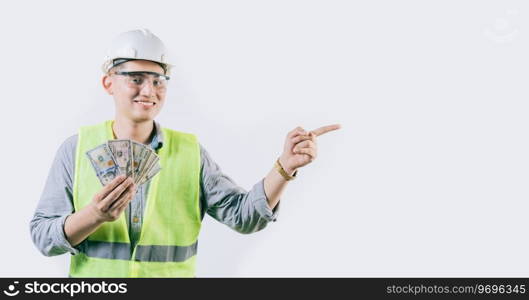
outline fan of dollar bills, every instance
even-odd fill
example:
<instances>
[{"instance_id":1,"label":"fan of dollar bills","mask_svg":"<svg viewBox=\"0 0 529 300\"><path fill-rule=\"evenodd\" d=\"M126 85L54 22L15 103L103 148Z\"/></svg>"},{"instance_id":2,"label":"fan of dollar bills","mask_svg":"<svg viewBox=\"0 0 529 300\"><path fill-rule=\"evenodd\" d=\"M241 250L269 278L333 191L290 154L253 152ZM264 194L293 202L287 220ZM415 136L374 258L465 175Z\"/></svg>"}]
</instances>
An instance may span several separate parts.
<instances>
[{"instance_id":1,"label":"fan of dollar bills","mask_svg":"<svg viewBox=\"0 0 529 300\"><path fill-rule=\"evenodd\" d=\"M161 169L158 156L152 148L132 140L126 139L119 139L115 140L108 140L107 143L99 145L95 148L88 151L86 153L102 185L105 186L118 176L123 174L133 178L135 184L139 186L153 178Z\"/></svg>"}]
</instances>

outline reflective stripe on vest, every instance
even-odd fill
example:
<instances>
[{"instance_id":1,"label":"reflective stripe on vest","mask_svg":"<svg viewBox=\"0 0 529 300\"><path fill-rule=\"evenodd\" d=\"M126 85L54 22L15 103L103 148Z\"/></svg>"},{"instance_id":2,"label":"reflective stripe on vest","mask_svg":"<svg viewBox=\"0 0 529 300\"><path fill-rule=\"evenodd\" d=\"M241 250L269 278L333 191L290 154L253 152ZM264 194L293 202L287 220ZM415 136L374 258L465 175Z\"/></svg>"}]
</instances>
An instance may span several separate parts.
<instances>
[{"instance_id":1,"label":"reflective stripe on vest","mask_svg":"<svg viewBox=\"0 0 529 300\"><path fill-rule=\"evenodd\" d=\"M158 153L162 170L151 180L140 238L135 248L131 250L127 224L123 213L116 221L104 223L79 246L81 253L71 257L70 276L75 277L193 277L195 273L195 264L197 248L197 240L201 225L199 200L200 154L199 144L194 135L163 128L164 144ZM97 125L82 127L79 131L77 147L73 194L75 211L80 210L91 202L93 197L102 187L85 153L91 149L113 138L112 121L107 121Z\"/></svg>"},{"instance_id":2,"label":"reflective stripe on vest","mask_svg":"<svg viewBox=\"0 0 529 300\"><path fill-rule=\"evenodd\" d=\"M139 245L137 248L136 254L133 260L138 261L174 262L182 262L197 254L197 242L189 246L167 246L155 245L147 246ZM117 243L88 240L81 245L81 251L85 253L88 257L113 259L130 260L132 259L132 255L129 243Z\"/></svg>"}]
</instances>

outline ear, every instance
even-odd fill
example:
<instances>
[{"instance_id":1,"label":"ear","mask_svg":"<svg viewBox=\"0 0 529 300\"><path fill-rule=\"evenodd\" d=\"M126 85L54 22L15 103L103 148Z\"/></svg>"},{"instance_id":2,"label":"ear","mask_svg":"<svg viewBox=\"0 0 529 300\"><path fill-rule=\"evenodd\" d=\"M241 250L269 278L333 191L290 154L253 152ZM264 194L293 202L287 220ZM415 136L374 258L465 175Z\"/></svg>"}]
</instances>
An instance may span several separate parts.
<instances>
[{"instance_id":1,"label":"ear","mask_svg":"<svg viewBox=\"0 0 529 300\"><path fill-rule=\"evenodd\" d=\"M106 75L103 75L102 79L101 79L103 87L109 95L113 95L112 85L112 81L109 75L108 74L104 74Z\"/></svg>"}]
</instances>

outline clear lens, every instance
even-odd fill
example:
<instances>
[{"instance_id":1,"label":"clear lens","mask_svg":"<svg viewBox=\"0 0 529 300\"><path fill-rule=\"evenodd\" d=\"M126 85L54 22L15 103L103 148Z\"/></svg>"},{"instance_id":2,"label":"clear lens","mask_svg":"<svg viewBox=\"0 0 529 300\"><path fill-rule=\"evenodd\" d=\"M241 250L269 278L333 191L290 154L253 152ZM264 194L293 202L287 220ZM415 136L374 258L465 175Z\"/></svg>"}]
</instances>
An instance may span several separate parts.
<instances>
[{"instance_id":1,"label":"clear lens","mask_svg":"<svg viewBox=\"0 0 529 300\"><path fill-rule=\"evenodd\" d=\"M124 76L128 85L133 88L141 88L147 82L151 83L154 88L161 90L166 88L169 77L159 74L152 72L127 72L121 71L123 72L116 72L113 74Z\"/></svg>"}]
</instances>

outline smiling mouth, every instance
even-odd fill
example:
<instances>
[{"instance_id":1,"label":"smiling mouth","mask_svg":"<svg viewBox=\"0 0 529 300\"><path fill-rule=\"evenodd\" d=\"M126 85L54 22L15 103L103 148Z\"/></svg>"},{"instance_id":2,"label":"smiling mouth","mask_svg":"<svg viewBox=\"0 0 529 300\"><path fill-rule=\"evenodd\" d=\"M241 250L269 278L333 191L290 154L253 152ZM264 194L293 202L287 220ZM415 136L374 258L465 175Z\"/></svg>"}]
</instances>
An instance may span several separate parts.
<instances>
[{"instance_id":1,"label":"smiling mouth","mask_svg":"<svg viewBox=\"0 0 529 300\"><path fill-rule=\"evenodd\" d=\"M144 101L134 100L135 103L137 103L147 106L152 106L156 105L156 103L148 101Z\"/></svg>"}]
</instances>

